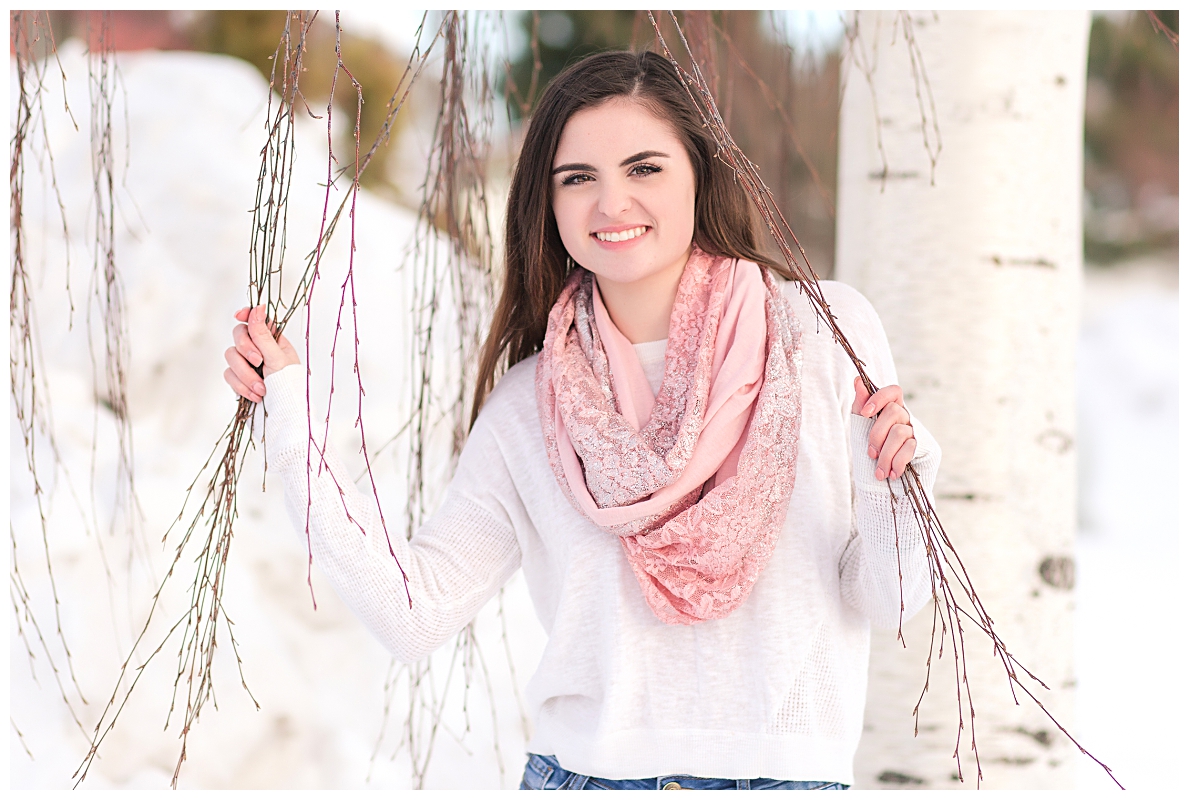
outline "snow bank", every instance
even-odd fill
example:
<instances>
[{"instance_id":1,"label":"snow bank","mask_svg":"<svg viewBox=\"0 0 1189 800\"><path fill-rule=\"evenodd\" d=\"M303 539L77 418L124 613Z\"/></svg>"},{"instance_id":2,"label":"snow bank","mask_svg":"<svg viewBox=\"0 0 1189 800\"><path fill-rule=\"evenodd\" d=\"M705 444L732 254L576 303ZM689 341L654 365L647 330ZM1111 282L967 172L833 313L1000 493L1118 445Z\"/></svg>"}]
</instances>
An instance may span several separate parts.
<instances>
[{"instance_id":1,"label":"snow bank","mask_svg":"<svg viewBox=\"0 0 1189 800\"><path fill-rule=\"evenodd\" d=\"M33 159L27 166L27 227L38 324L57 440L65 470L52 482L47 543L61 601L63 629L86 706L67 688L85 729L94 727L177 541L177 530L163 547L160 539L180 510L186 489L234 412L235 399L221 378L235 310L246 304L250 223L264 129L268 85L252 67L236 59L193 53L121 54L115 113L118 205L116 253L125 292L131 361L128 377L138 494L144 515L137 537L111 527L115 469L113 419L96 397L88 332L93 232L86 55L73 40L62 47L69 103L80 130L70 124L52 68L46 102L47 128L70 237L65 242L52 193ZM286 517L276 478L262 492L260 451L250 454L240 487L239 514L225 595L247 681L260 711L242 689L226 633L221 633L215 698L192 733L179 785L186 788L409 787L408 754L393 757L410 700L406 684L393 685L387 735L370 765L381 731L391 660L313 570L317 610L311 606L304 545ZM409 408L410 271L402 269L415 220L410 213L364 192L358 199L356 273L365 423L373 452L395 435ZM478 670L470 678L469 716L463 707L461 667L445 687L451 651L435 660L436 694L448 708L426 779L428 787L513 787L523 763L524 732L494 604L479 615L475 629L492 680L496 723ZM11 787L66 789L88 746L61 700L35 636L33 666L16 631L10 632L11 716L22 737L10 736ZM166 788L179 752L178 715L163 733L176 666L176 637L150 666L84 785L94 788ZM11 520L18 543L17 561L59 669L66 664L57 640L36 512L16 424L10 424ZM295 277L318 235L326 181L325 128L308 118L300 127L285 270ZM327 257L315 296L310 353L315 420L323 417L330 371L328 353L346 262L346 219ZM348 462L362 469L354 423L356 398L349 321L337 362L332 442ZM517 675L522 682L534 666L544 639L519 576L505 591L504 605ZM398 440L372 458L393 535L403 534L404 449ZM194 568L184 560L160 611L158 635L185 611L184 590ZM300 312L286 333L303 350L304 315ZM430 461L441 475L448 459L440 436ZM493 724L498 732L505 776L492 750ZM452 342L445 336L438 354L445 357Z\"/></svg>"}]
</instances>

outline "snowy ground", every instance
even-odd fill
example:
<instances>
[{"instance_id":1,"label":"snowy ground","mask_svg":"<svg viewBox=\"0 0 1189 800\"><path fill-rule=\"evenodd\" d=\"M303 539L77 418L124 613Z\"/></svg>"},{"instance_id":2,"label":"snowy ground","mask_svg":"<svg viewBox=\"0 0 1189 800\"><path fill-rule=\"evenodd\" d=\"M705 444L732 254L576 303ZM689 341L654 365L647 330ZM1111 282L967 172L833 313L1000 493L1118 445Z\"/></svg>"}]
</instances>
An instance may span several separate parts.
<instances>
[{"instance_id":1,"label":"snowy ground","mask_svg":"<svg viewBox=\"0 0 1189 800\"><path fill-rule=\"evenodd\" d=\"M1184 536L1178 523L1179 331L1176 262L1171 258L1148 258L1108 269L1087 268L1084 304L1085 313L1078 354L1079 426L1079 535L1077 541L1077 651L1079 721L1085 745L1109 764L1127 788L1165 790L1182 783L1170 766L1183 758L1184 738L1180 723L1185 712L1183 639L1175 633L1184 629L1185 589L1183 574ZM1079 776L1080 788L1108 788L1110 784L1096 765L1084 759Z\"/></svg>"},{"instance_id":2,"label":"snowy ground","mask_svg":"<svg viewBox=\"0 0 1189 800\"><path fill-rule=\"evenodd\" d=\"M62 54L79 133L66 122L55 87L46 106L58 180L69 212L72 317L66 312L60 221L35 165L27 178L31 270L37 283L38 316L58 444L67 471L51 479L48 542L80 694L62 678L85 729L98 719L173 546L158 544L197 469L233 412L234 401L220 378L234 310L243 305L249 225L267 87L252 68L231 59L195 54L145 54L120 58L132 134L128 172L121 178L118 253L129 305L130 375L139 498L145 516L138 539L107 532L114 467L110 414L95 401L87 343L90 183L85 58L69 45ZM1177 533L1178 311L1174 266L1143 264L1087 273L1086 322L1079 354L1083 529L1078 540L1079 730L1130 788L1169 787L1179 750L1167 719L1180 719L1183 665L1174 636L1183 602ZM304 547L286 518L276 479L260 492L261 458L249 456L225 598L257 710L240 686L230 646L221 640L217 711L209 705L191 738L179 785L192 788L397 788L411 785L407 748L397 754L409 689L399 678L389 694L393 710L382 734L390 660L313 571L317 612L311 606ZM519 576L505 589L503 617L493 603L475 623L481 657L459 665L447 687L451 647L438 654L432 675L447 711L431 757L427 787L514 787L523 761L524 731L515 692L534 667L544 639ZM408 213L367 195L360 200L357 263L366 419L372 448L390 439L402 418L409 316L375 300L406 296L408 274L398 269L414 222ZM33 666L14 625L10 625L10 787L67 788L87 743L66 710L35 636ZM84 785L93 788L167 787L178 754L177 723L162 733L173 679L171 649L152 665ZM10 424L11 522L17 541L16 557L58 668L66 662L56 639L41 541L16 423ZM300 168L289 230L292 251L300 256L311 246L320 218L324 131L308 120L299 139ZM387 515L400 520L403 462L398 443L374 456ZM329 330L346 259L343 239L330 253L312 330ZM353 397L347 389L332 434L339 453L355 452ZM313 338L314 388L326 386L328 342ZM167 592L164 620L183 612L185 598ZM1104 785L1097 768L1087 762L1081 778L1085 787ZM340 362L340 388L355 381Z\"/></svg>"}]
</instances>

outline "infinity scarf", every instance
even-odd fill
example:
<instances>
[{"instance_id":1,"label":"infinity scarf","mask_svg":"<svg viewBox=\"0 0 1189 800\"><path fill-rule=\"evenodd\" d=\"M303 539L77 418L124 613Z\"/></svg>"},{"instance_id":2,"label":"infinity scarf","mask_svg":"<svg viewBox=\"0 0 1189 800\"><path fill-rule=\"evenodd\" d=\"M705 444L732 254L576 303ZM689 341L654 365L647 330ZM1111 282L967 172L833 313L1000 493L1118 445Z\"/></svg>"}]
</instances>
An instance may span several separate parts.
<instances>
[{"instance_id":1,"label":"infinity scarf","mask_svg":"<svg viewBox=\"0 0 1189 800\"><path fill-rule=\"evenodd\" d=\"M800 419L801 362L799 325L774 279L752 262L709 256L694 247L681 278L671 316L663 380L655 398L632 346L611 321L591 272L575 268L551 311L535 375L538 406L549 462L564 495L580 513L619 539L650 608L661 621L677 625L725 617L745 601L771 554L783 526L794 481Z\"/></svg>"}]
</instances>

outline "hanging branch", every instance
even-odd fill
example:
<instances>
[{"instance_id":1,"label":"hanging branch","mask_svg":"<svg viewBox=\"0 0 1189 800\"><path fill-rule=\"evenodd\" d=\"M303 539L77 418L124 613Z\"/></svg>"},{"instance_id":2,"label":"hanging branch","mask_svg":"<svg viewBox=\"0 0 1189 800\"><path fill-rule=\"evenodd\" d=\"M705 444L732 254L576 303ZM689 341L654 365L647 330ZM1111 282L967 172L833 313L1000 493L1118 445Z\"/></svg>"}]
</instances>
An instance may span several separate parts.
<instances>
[{"instance_id":1,"label":"hanging branch","mask_svg":"<svg viewBox=\"0 0 1189 800\"><path fill-rule=\"evenodd\" d=\"M326 192L318 241L289 310L277 328L277 334L284 327L285 321L295 308L304 303L307 312L305 341L306 363L310 362L310 338L312 299L322 255L344 209L349 207L350 233L347 270L340 292L335 331L330 352L330 382L328 406L334 401L334 367L347 299L350 295L357 406L355 424L360 433L360 451L390 555L396 560L374 477L364 427L362 403L365 394L359 360L358 305L355 289L355 260L356 208L361 175L380 145L387 143L395 119L408 97L413 84L423 69L437 40L444 36L445 22L440 27L427 49L422 53L420 43L428 13L424 13L415 35L416 43L404 73L388 105L389 112L376 139L361 159L360 134L363 99L362 87L342 60L340 15L336 10L335 25L335 48L336 62L327 109L327 125L328 159ZM354 156L350 166L354 171L352 183L333 218L328 217L331 186L335 181L332 120L334 97L340 71L350 80L356 96L356 114L353 132ZM307 503L305 529L307 544L307 580L313 600L312 574L312 554L309 529L312 494L313 450L318 452L318 473L326 468L325 455L329 437L329 409L320 444L314 437L309 391L309 374L307 370ZM336 485L348 520L355 524L363 535L367 534L347 507L345 490L327 468L326 473ZM412 600L407 587L408 577L397 562L405 583L406 593L411 608ZM340 168L338 176L342 175L346 168Z\"/></svg>"},{"instance_id":2,"label":"hanging branch","mask_svg":"<svg viewBox=\"0 0 1189 800\"><path fill-rule=\"evenodd\" d=\"M934 644L938 645L938 658L942 657L947 639L954 660L958 705L958 730L953 757L957 760L959 780L962 776L960 749L967 722L979 783L982 775L974 729L974 705L967 677L964 619L991 640L994 656L1001 663L1017 704L1016 688L1023 692L1081 752L1101 766L1116 784L1122 787L1109 768L1080 745L1025 683L1024 677L1047 690L1047 686L1016 659L995 631L992 620L978 596L965 567L945 531L915 468L910 463L900 479L905 497L892 502L908 502L922 537L930 569L933 594L933 626L923 695L927 692ZM717 156L733 170L736 179L752 200L781 251L790 274L820 320L855 365L864 387L873 394L877 389L839 327L798 238L777 207L772 193L762 180L757 169L735 143L717 109L711 89L673 12L668 13L691 63L689 71L683 68L670 50L653 15L648 12L660 49L677 71L718 147ZM920 699L913 713L916 719Z\"/></svg>"},{"instance_id":3,"label":"hanging branch","mask_svg":"<svg viewBox=\"0 0 1189 800\"><path fill-rule=\"evenodd\" d=\"M90 131L94 225L94 247L90 302L87 311L89 340L93 330L92 309L97 307L103 332L103 381L99 380L93 341L90 351L98 396L113 415L117 435L116 494L110 526L113 533L122 509L128 515L130 524L138 507L134 477L132 427L128 407L127 368L129 357L123 288L115 257L115 157L112 132L113 99L118 81L110 11L102 11L97 31L91 30L91 14L87 15L89 49L88 58L88 82L91 108ZM93 436L91 488L94 497L96 461Z\"/></svg>"},{"instance_id":4,"label":"hanging branch","mask_svg":"<svg viewBox=\"0 0 1189 800\"><path fill-rule=\"evenodd\" d=\"M930 82L925 71L922 54L916 42L912 18L909 12L899 11L896 18L904 37L909 57L916 97L921 120L921 128L925 152L930 162L930 186L935 185L935 168L941 151L940 128ZM892 40L894 45L896 30L894 26ZM927 108L925 99L922 95L922 87L927 97ZM932 141L930 135L930 126L932 130ZM928 125L931 116L932 126ZM886 173L882 179L886 182Z\"/></svg>"},{"instance_id":5,"label":"hanging branch","mask_svg":"<svg viewBox=\"0 0 1189 800\"><path fill-rule=\"evenodd\" d=\"M902 31L908 52L915 93L921 118L921 128L925 152L930 162L930 185L934 183L935 169L941 150L940 128L932 92L919 47L916 42L911 14L902 11L897 13L893 21L892 40L893 45L898 30ZM857 16L853 25L845 25L844 31L847 41L847 62L856 64L862 73L870 91L877 149L880 155L882 168L879 174L882 192L891 173L882 138L883 119L879 110L874 78L877 63L875 50L869 55L863 43Z\"/></svg>"},{"instance_id":6,"label":"hanging branch","mask_svg":"<svg viewBox=\"0 0 1189 800\"><path fill-rule=\"evenodd\" d=\"M420 377L413 384L409 490L410 500L406 514L406 535L411 536L427 513L424 474L425 445L434 422L431 415L434 330L446 288L454 305L460 364L469 370L485 333L485 316L494 299L492 271L494 249L485 184L492 120L493 92L486 54L478 51L469 36L470 21L466 12L448 12L444 22L443 72L432 149L423 186L413 258L419 277L414 281L415 347L412 354L411 373ZM467 430L466 400L473 377L466 373L454 387L447 411L451 421L453 458L460 454ZM446 253L442 254L443 244L439 232L447 235ZM479 119L473 119L471 109L479 109Z\"/></svg>"},{"instance_id":7,"label":"hanging branch","mask_svg":"<svg viewBox=\"0 0 1189 800\"><path fill-rule=\"evenodd\" d=\"M844 57L844 63L854 63L862 73L868 87L871 100L875 132L876 146L881 159L880 184L881 193L885 190L887 178L889 174L889 165L882 138L882 117L879 111L877 94L875 90L874 73L876 66L875 58L877 53L874 49L870 56L862 44L862 36L857 15L854 24L845 26L844 31L847 42L847 51ZM845 75L840 90L840 94L845 92Z\"/></svg>"},{"instance_id":8,"label":"hanging branch","mask_svg":"<svg viewBox=\"0 0 1189 800\"><path fill-rule=\"evenodd\" d=\"M1178 34L1172 31L1157 15L1155 11L1147 9L1146 14L1155 32L1163 34L1173 46L1175 50L1179 53L1179 39Z\"/></svg>"},{"instance_id":9,"label":"hanging branch","mask_svg":"<svg viewBox=\"0 0 1189 800\"><path fill-rule=\"evenodd\" d=\"M232 646L236 647L231 620L222 610L222 588L236 511L235 492L246 451L243 446L245 433L250 437L253 407L249 401L240 397L235 415L187 491L183 508L173 525L182 520L195 486L214 463L203 500L176 547L173 562L154 595L146 621L121 669L115 689L96 726L94 743L75 774L76 786L85 779L101 744L112 729L149 662L162 650L176 631L181 631L173 698L166 720L167 728L184 678L186 685L186 702L181 733L182 745L171 783L174 788L185 757L189 732L213 690L212 669L221 612ZM295 104L301 96L298 87L305 39L314 16L301 14L287 16L281 43L275 54L270 88L281 93L277 109L273 110L274 94L270 91L266 117L269 135L262 158L250 253L250 293L257 302L263 297L272 298L279 289L279 272L285 237L285 220L293 159ZM135 670L135 676L121 697L120 690L140 643L147 634L161 596L193 535L200 530L206 534L196 561L199 566L190 588L191 602L184 615L171 626L162 642ZM162 539L167 541L173 524Z\"/></svg>"},{"instance_id":10,"label":"hanging branch","mask_svg":"<svg viewBox=\"0 0 1189 800\"><path fill-rule=\"evenodd\" d=\"M732 58L730 64L738 64L756 84L771 110L778 112L785 129L821 197L831 219L835 219L836 213L834 203L817 169L805 148L787 109L774 92L746 61L725 28L715 25L711 22L714 30L722 36ZM685 12L689 15L699 14L709 16L709 12Z\"/></svg>"},{"instance_id":11,"label":"hanging branch","mask_svg":"<svg viewBox=\"0 0 1189 800\"><path fill-rule=\"evenodd\" d=\"M410 267L414 270L412 308L414 343L410 357L412 415L404 427L410 437L405 535L410 538L428 516L433 482L426 483L426 458L430 440L440 424L448 424L451 434L451 473L467 436L469 415L466 400L473 394L473 369L489 321L487 316L494 303L494 246L485 186L493 123L494 93L487 42L493 38L475 30L486 17L450 10L442 21L443 59L437 118L423 188ZM429 658L408 667L410 700L401 743L408 743L415 787L423 788L447 693L435 696ZM445 682L448 688L457 664L462 664L467 691L476 665L487 679L487 670L471 622L456 638L453 658ZM440 401L433 395L443 366L434 362L444 325L454 324L454 354L449 358L459 371L450 377L448 395ZM535 94L538 71L535 67L526 96L514 95L526 115ZM453 309L453 319L441 319L444 303ZM537 53L536 31L539 24L535 19L531 47ZM503 766L497 737L495 747L502 779ZM494 697L486 678L491 710L495 714ZM510 81L511 69L505 64L505 73Z\"/></svg>"},{"instance_id":12,"label":"hanging branch","mask_svg":"<svg viewBox=\"0 0 1189 800\"><path fill-rule=\"evenodd\" d=\"M174 559L154 595L146 621L121 668L117 684L96 727L93 744L74 776L80 785L148 665L178 631L181 635L173 693L166 728L177 704L181 683L185 680L186 701L180 735L182 746L170 785L176 788L189 734L207 700L213 698L213 663L220 622L224 625L239 667L241 684L256 704L246 683L231 620L223 605L226 569L237 511L237 486L255 426L255 404L240 397L235 414L187 490L182 509L162 540L184 519L196 486L206 486L203 497L175 548ZM313 115L300 88L303 60L317 12L289 12L274 56L266 118L266 145L262 148L249 254L249 305L264 305L275 335L279 335L296 309L307 303L318 276L322 257L346 208L352 219L360 178L379 146L385 143L417 77L425 65L434 42L423 53L418 42L388 107L389 112L378 136L365 155L359 158L359 84L345 69L338 47L335 77L344 69L357 92L354 173L350 188L334 213L330 215L330 193L335 181L328 173L321 229L315 246L305 259L305 267L289 302L283 301L282 268L286 246L288 205L296 153L296 115L303 110ZM164 591L192 540L198 540L200 551L192 558L198 567L189 588L190 608L172 624L160 643L143 661L133 667L133 658L146 636ZM136 673L127 687L120 691L131 669ZM327 124L329 132L332 107L328 105ZM336 160L331 149L328 164Z\"/></svg>"},{"instance_id":13,"label":"hanging branch","mask_svg":"<svg viewBox=\"0 0 1189 800\"><path fill-rule=\"evenodd\" d=\"M451 432L451 472L465 441L470 415L465 401L473 395L474 369L495 293L494 244L486 186L494 113L493 70L489 45L499 33L482 29L493 24L503 25L502 38L507 43L507 16L446 11L443 21L443 61L436 119L409 268L413 269L413 302L414 346L411 352L411 416L394 438L409 435L408 500L405 532L410 538L428 515L438 481L427 478L427 460L431 439L445 424ZM469 691L478 676L488 696L493 732L493 747L502 784L505 775L499 739L495 692L488 667L472 622L455 637L444 681L428 659L398 668L394 659L385 684L383 718L370 763L379 755L400 678L407 680L408 704L399 741L391 757L408 747L415 788L423 788L455 671L462 669L464 732L470 730ZM530 115L541 71L538 12L533 12L529 46L534 62L526 93L521 94L506 58L502 68L510 122L514 102L522 120ZM512 676L515 672L500 594L498 611L505 656ZM453 353L448 354L446 396L437 394L442 391L440 349L445 331ZM528 724L518 689L513 687L527 741ZM453 311L452 317L443 318L443 310Z\"/></svg>"},{"instance_id":14,"label":"hanging branch","mask_svg":"<svg viewBox=\"0 0 1189 800\"><path fill-rule=\"evenodd\" d=\"M532 24L529 40L533 63L528 89L524 95L520 93L519 88L514 79L511 61L506 59L504 63L505 81L504 87L505 95L516 103L521 119L527 119L531 111L536 95L540 75L543 68L540 52L539 32L540 28L540 10L531 11ZM506 23L503 12L499 12L501 21L504 22L504 34L505 49L510 52L511 46L508 40Z\"/></svg>"},{"instance_id":15,"label":"hanging branch","mask_svg":"<svg viewBox=\"0 0 1189 800\"><path fill-rule=\"evenodd\" d=\"M721 32L714 23L712 17L713 11L684 11L685 28L684 32L688 46L687 52L692 62L697 63L707 84L707 88L716 99L724 99L721 90L719 62L714 32L725 33L725 27ZM731 117L730 108L726 112L726 119Z\"/></svg>"},{"instance_id":16,"label":"hanging branch","mask_svg":"<svg viewBox=\"0 0 1189 800\"><path fill-rule=\"evenodd\" d=\"M353 372L357 382L357 414L355 424L360 432L360 444L382 528L387 539L388 533L373 476L362 419L362 403L364 392L359 364L359 347L357 309L354 278L355 256L356 212L360 171L360 127L363 99L362 87L342 61L340 13L335 11L335 51L336 61L327 106L327 145L328 151L327 174L322 220L311 278L304 297L306 312L305 363L310 364L310 333L312 318L312 301L324 247L331 188L334 184L333 115L334 99L340 72L349 77L356 96L356 116L353 131L354 152L352 162L354 173L345 203L349 201L350 235L347 272L341 288L334 335L330 353L330 380L328 406L333 403L336 354L348 292L350 293L354 356ZM316 449L319 455L318 472L324 471L335 482L347 517L366 535L362 527L349 511L343 487L326 466L325 455L329 437L330 415L328 410L320 446L315 440L310 405L310 371L306 371L307 431L306 471L307 479L307 504L305 518L305 533L307 544L307 584L316 610L312 581L312 549L310 543L310 521L312 506L312 451ZM389 553L395 558L389 539ZM407 577L401 569L406 585L407 595Z\"/></svg>"},{"instance_id":17,"label":"hanging branch","mask_svg":"<svg viewBox=\"0 0 1189 800\"><path fill-rule=\"evenodd\" d=\"M26 468L30 476L40 526L42 550L53 604L55 636L62 648L67 676L82 703L87 703L76 678L71 652L62 627L60 601L50 553L46 507L47 495L38 461L38 438L45 439L54 471L64 469L51 423L48 386L37 368L43 362L35 325L31 279L26 266L24 204L25 157L34 137L39 131L38 156L44 157L43 169L48 169L63 228L63 239L69 241L65 210L56 179L43 102L50 55L57 62L62 81L65 110L71 113L65 98L65 75L58 57L50 20L45 12L12 11L10 15L11 46L18 87L13 136L10 148L10 216L11 268L10 291L10 394L12 407L21 435ZM10 520L10 596L17 630L33 670L36 658L30 632L36 637L37 648L45 658L73 722L86 739L91 742L64 685L61 671L35 613L32 600L20 571L16 528ZM69 302L69 249L66 253L66 291Z\"/></svg>"}]
</instances>

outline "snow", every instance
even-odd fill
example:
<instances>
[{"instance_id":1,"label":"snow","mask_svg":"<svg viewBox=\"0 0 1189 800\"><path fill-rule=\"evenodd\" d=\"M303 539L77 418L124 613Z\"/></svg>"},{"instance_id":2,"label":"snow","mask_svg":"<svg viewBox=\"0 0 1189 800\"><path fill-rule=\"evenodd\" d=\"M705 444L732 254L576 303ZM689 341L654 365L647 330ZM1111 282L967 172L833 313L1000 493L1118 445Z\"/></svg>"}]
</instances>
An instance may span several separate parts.
<instances>
[{"instance_id":1,"label":"snow","mask_svg":"<svg viewBox=\"0 0 1189 800\"><path fill-rule=\"evenodd\" d=\"M110 529L115 485L114 427L111 414L96 403L87 333L91 262L89 216L92 212L86 60L81 48L69 41L62 49L69 102L82 131L69 125L52 71L46 105L49 138L70 232L69 314L63 240L53 197L32 159L27 168L29 263L56 435L66 472L52 479L46 442L40 442L44 481L53 488L47 536L62 609L62 625L85 704L65 685L86 730L98 719L179 537L175 528L164 547L159 542L182 507L186 489L234 412L235 399L221 378L235 310L246 303L249 236L268 86L253 68L235 59L190 53L120 55L123 91L116 93L117 255L126 296L137 489L144 518L136 537ZM275 477L261 493L262 460L259 449L249 454L239 492L239 515L224 594L247 684L261 709L243 692L226 632L221 632L215 669L217 710L209 704L190 737L180 788L399 788L411 785L408 753L396 755L410 689L398 679L392 690L392 714L379 747L390 659L313 569L313 610L304 543L287 518ZM401 269L414 227L413 214L366 193L359 200L355 257L364 417L385 512L395 535L403 535L404 449L399 441L381 450L407 416L410 270ZM459 663L446 687L452 653L449 645L434 659L432 696L447 708L425 782L434 787L514 786L523 764L525 733L503 645L498 607L492 603L476 620L475 633L492 686L504 775L492 749L493 716L480 663ZM23 788L67 788L88 747L59 695L35 636L33 668L14 626L10 636L10 717L22 736L10 736L11 786ZM84 785L93 788L167 788L179 750L177 715L163 734L173 682L177 637L149 667ZM16 422L10 423L11 519L18 543L16 562L34 596L34 607L59 669L66 665L56 640L37 517ZM325 128L308 118L299 130L286 269L292 277L317 238L326 183ZM314 420L323 418L328 394L330 341L345 273L348 231L344 220L316 287L310 347ZM360 472L349 300L336 367L331 443ZM530 674L544 640L519 576L504 591L509 643L520 683ZM193 572L192 551L181 564L139 662L186 607L185 586ZM287 334L303 352L304 313L298 313ZM447 462L439 435L427 465L440 473ZM451 339L443 336L436 355L446 357ZM125 97L130 141L124 148Z\"/></svg>"},{"instance_id":2,"label":"snow","mask_svg":"<svg viewBox=\"0 0 1189 800\"><path fill-rule=\"evenodd\" d=\"M1079 534L1076 546L1077 569L1076 662L1079 679L1077 704L1083 745L1105 761L1127 789L1171 791L1179 777L1169 767L1183 755L1184 669L1183 640L1175 633L1184 627L1185 596L1178 519L1178 322L1175 260L1146 259L1108 271L1087 269L1084 321L1078 348L1079 446ZM1108 778L1088 759L1080 761L1079 788L1111 788Z\"/></svg>"},{"instance_id":3,"label":"snow","mask_svg":"<svg viewBox=\"0 0 1189 800\"><path fill-rule=\"evenodd\" d=\"M85 728L97 721L170 558L177 530L163 547L160 539L179 512L186 488L234 411L234 400L221 378L234 310L245 304L249 228L268 87L251 66L226 57L180 53L121 55L116 152L124 154L124 97L130 134L127 170L118 176L117 255L126 291L137 488L144 517L134 537L112 523L115 464L112 416L96 402L87 339L91 194L85 54L70 41L61 49L71 106L81 130L68 125L53 72L46 104L49 136L69 221L72 316L67 312L63 243L53 198L33 161L27 168L29 263L36 280L38 321L57 441L66 470L49 479L48 544L61 602L62 624L85 705L67 688ZM1078 731L1130 789L1170 787L1178 746L1165 719L1181 719L1183 664L1175 631L1182 627L1176 489L1178 303L1170 270L1158 267L1087 274L1087 315L1079 352L1082 531L1078 540ZM225 600L257 710L240 685L233 652L222 633L216 666L218 710L209 705L191 735L180 788L403 788L412 781L407 750L396 754L410 691L402 678L386 691L392 660L335 597L315 568L310 574L318 610L311 603L304 544L285 514L275 478L261 491L262 460L258 449L246 461ZM438 788L515 787L522 767L525 733L516 695L536 663L545 639L518 574L502 597L515 680L509 670L496 603L482 612L474 625L483 660L461 664L444 687L453 649L443 648L426 680L447 708L424 785ZM386 515L402 533L404 462L399 442L382 450L406 415L409 272L400 268L415 224L411 213L366 193L360 198L356 259L365 419ZM60 696L35 636L33 663L10 625L10 717L10 787L67 788L88 747ZM175 639L149 667L84 785L90 788L162 788L168 786L179 748L177 718L162 732L173 682ZM15 557L59 669L64 655L56 641L42 546L18 429L10 422L10 520L19 545ZM305 119L299 137L287 270L297 271L319 228L325 179L325 130ZM327 388L329 339L346 261L345 230L330 253L316 297L310 359L316 420ZM332 438L336 450L358 464L351 357L337 362ZM169 623L185 610L184 585L193 566L182 563L158 621ZM1085 788L1104 785L1097 767L1085 760L1079 778ZM304 314L297 314L289 338L301 343ZM384 704L393 708L383 737ZM440 470L445 460L440 445L433 455Z\"/></svg>"}]
</instances>

